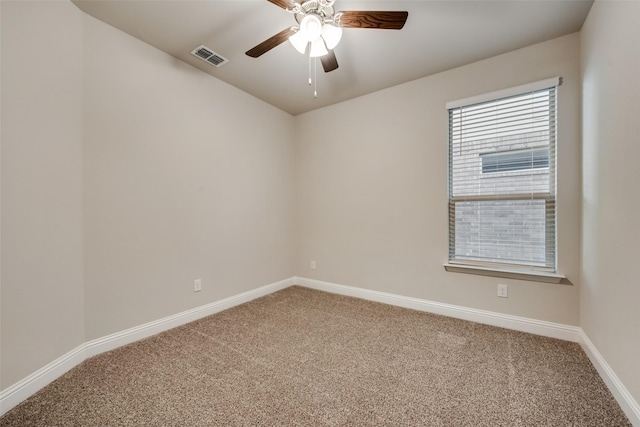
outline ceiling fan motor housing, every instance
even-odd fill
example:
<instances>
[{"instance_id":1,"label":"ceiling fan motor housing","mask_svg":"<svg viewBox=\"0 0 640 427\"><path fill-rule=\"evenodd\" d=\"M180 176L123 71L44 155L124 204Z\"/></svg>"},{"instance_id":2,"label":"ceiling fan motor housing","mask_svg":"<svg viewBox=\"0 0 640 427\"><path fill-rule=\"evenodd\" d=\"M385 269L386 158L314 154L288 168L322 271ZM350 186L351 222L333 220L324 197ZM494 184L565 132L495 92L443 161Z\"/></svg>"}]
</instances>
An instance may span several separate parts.
<instances>
[{"instance_id":1,"label":"ceiling fan motor housing","mask_svg":"<svg viewBox=\"0 0 640 427\"><path fill-rule=\"evenodd\" d=\"M292 11L295 15L296 21L300 24L304 17L310 14L314 14L320 17L322 23L333 23L334 11L333 6L334 0L308 0L302 3L296 3Z\"/></svg>"}]
</instances>

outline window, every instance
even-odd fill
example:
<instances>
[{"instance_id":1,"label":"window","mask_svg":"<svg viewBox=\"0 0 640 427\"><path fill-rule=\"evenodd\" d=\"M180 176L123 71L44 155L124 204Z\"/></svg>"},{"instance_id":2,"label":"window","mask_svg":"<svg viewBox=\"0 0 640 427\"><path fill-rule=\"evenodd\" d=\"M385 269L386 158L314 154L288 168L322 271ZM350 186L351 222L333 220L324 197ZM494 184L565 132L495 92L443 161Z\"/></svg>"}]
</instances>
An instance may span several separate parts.
<instances>
[{"instance_id":1,"label":"window","mask_svg":"<svg viewBox=\"0 0 640 427\"><path fill-rule=\"evenodd\" d=\"M510 150L506 151L481 154L482 162L482 174L536 169L543 168L548 168L549 164L549 150L545 148L541 149L540 148L530 149Z\"/></svg>"},{"instance_id":2,"label":"window","mask_svg":"<svg viewBox=\"0 0 640 427\"><path fill-rule=\"evenodd\" d=\"M449 264L456 264L514 271L556 273L556 88L560 80L556 78L480 97L448 104L449 122Z\"/></svg>"}]
</instances>

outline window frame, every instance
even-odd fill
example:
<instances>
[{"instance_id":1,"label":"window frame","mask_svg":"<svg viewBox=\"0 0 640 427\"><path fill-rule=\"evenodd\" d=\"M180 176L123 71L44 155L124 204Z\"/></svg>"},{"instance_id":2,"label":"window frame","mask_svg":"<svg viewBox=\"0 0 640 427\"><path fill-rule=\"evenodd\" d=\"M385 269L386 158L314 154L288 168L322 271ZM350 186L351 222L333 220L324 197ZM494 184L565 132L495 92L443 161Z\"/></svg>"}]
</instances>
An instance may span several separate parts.
<instances>
[{"instance_id":1,"label":"window frame","mask_svg":"<svg viewBox=\"0 0 640 427\"><path fill-rule=\"evenodd\" d=\"M448 184L449 242L448 261L444 266L447 271L504 277L555 283L559 283L566 277L557 272L558 261L557 240L558 242L557 220L557 121L549 129L549 139L553 138L554 150L548 154L548 165L544 167L505 171L484 172L483 162L480 165L480 177L505 176L526 173L541 173L547 171L553 190L547 193L528 193L454 196L452 191L453 181L453 166L451 116L451 110L486 102L497 101L501 99L547 89L553 89L556 102L553 116L549 116L552 120L557 120L557 105L558 87L561 83L559 76L545 80L447 103L449 123L448 136ZM525 200L545 200L545 233L549 233L549 227L553 228L553 241L545 240L545 267L530 264L503 263L455 258L455 242L456 234L455 203L462 201ZM533 151L542 148L533 146L521 149ZM479 153L480 158L484 155L496 155L495 152Z\"/></svg>"}]
</instances>

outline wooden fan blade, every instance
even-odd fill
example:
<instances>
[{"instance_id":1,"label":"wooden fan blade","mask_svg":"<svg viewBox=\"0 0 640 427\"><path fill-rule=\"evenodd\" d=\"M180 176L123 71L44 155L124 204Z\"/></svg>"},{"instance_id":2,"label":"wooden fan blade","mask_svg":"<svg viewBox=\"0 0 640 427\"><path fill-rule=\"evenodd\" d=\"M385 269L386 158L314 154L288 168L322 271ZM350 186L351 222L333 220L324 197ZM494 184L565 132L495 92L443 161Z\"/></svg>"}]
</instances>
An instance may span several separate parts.
<instances>
[{"instance_id":1,"label":"wooden fan blade","mask_svg":"<svg viewBox=\"0 0 640 427\"><path fill-rule=\"evenodd\" d=\"M397 30L402 29L407 19L408 15L408 11L344 11L340 13L339 24L344 28L363 28L386 29L393 29Z\"/></svg>"},{"instance_id":2,"label":"wooden fan blade","mask_svg":"<svg viewBox=\"0 0 640 427\"><path fill-rule=\"evenodd\" d=\"M328 73L329 72L334 70L338 68L338 65L337 60L335 54L333 50L329 50L329 53L320 57L320 58L324 71Z\"/></svg>"},{"instance_id":3,"label":"wooden fan blade","mask_svg":"<svg viewBox=\"0 0 640 427\"><path fill-rule=\"evenodd\" d=\"M286 10L293 8L293 6L292 1L288 0L267 0L270 2L275 5L280 7Z\"/></svg>"},{"instance_id":4,"label":"wooden fan blade","mask_svg":"<svg viewBox=\"0 0 640 427\"><path fill-rule=\"evenodd\" d=\"M256 58L267 52L272 49L284 42L288 40L289 37L296 32L292 28L288 28L284 30L264 41L246 52L246 55Z\"/></svg>"}]
</instances>

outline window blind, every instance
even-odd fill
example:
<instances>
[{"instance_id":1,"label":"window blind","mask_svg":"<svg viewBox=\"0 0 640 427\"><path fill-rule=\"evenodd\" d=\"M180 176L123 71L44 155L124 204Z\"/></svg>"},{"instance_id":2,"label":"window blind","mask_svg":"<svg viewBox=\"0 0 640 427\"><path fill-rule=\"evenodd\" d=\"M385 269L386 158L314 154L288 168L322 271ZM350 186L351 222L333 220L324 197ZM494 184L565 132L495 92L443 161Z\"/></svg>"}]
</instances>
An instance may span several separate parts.
<instances>
[{"instance_id":1,"label":"window blind","mask_svg":"<svg viewBox=\"0 0 640 427\"><path fill-rule=\"evenodd\" d=\"M556 80L545 81L550 87L527 86L527 91L464 105L459 103L449 109L449 263L491 265L556 272Z\"/></svg>"}]
</instances>

